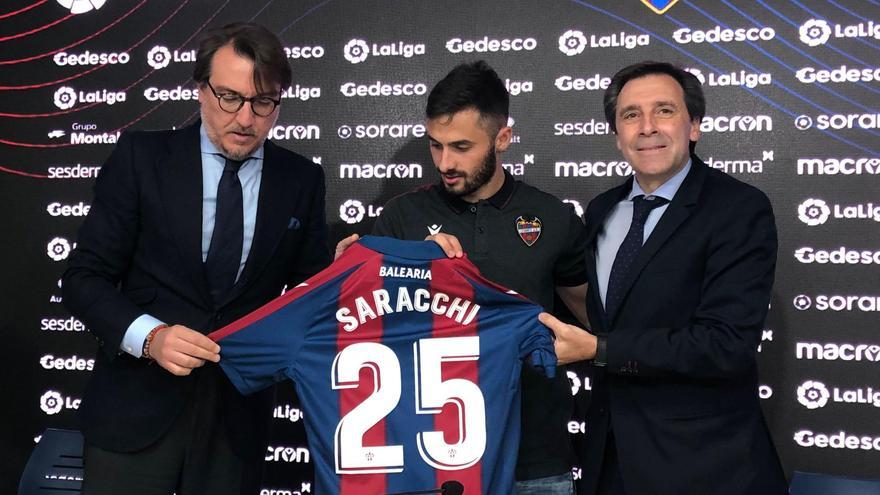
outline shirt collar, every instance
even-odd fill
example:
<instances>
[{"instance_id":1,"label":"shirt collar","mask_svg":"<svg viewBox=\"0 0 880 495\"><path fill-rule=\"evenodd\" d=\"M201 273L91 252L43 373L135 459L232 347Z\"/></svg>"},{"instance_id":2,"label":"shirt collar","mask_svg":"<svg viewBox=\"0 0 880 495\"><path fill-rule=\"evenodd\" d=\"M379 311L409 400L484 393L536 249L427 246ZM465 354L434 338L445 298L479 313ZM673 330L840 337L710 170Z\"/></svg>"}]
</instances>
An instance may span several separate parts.
<instances>
[{"instance_id":1,"label":"shirt collar","mask_svg":"<svg viewBox=\"0 0 880 495\"><path fill-rule=\"evenodd\" d=\"M687 163L683 168L654 191L651 195L661 197L671 202L687 175L691 167L691 160L689 159ZM627 198L630 202L635 196L642 195L647 196L634 177L632 189Z\"/></svg>"},{"instance_id":2,"label":"shirt collar","mask_svg":"<svg viewBox=\"0 0 880 495\"><path fill-rule=\"evenodd\" d=\"M504 169L504 181L500 189L492 196L485 200L499 210L504 209L509 202L516 187L516 182L506 169ZM441 183L435 187L438 187L441 195L452 209L457 213L461 213L467 210L473 204L463 200L460 196L458 196L448 193Z\"/></svg>"},{"instance_id":3,"label":"shirt collar","mask_svg":"<svg viewBox=\"0 0 880 495\"><path fill-rule=\"evenodd\" d=\"M202 153L213 155L223 158L223 152L217 148L207 135L204 124L202 123L199 130L200 136L200 148ZM262 160L264 155L264 146L260 146L255 150L250 155L245 161L244 166L247 164L246 162L252 159L257 159Z\"/></svg>"}]
</instances>

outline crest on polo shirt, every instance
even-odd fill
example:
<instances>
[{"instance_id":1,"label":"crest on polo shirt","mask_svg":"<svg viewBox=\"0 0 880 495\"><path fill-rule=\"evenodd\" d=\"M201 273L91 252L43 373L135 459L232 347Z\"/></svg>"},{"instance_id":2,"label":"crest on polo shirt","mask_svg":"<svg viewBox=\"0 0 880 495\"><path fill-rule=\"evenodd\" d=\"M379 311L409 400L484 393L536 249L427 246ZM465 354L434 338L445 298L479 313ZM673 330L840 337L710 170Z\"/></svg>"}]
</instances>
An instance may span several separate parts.
<instances>
[{"instance_id":1,"label":"crest on polo shirt","mask_svg":"<svg viewBox=\"0 0 880 495\"><path fill-rule=\"evenodd\" d=\"M516 229L519 236L524 243L528 246L532 246L537 241L541 234L542 230L542 222L538 217L531 215L521 215L516 220Z\"/></svg>"}]
</instances>

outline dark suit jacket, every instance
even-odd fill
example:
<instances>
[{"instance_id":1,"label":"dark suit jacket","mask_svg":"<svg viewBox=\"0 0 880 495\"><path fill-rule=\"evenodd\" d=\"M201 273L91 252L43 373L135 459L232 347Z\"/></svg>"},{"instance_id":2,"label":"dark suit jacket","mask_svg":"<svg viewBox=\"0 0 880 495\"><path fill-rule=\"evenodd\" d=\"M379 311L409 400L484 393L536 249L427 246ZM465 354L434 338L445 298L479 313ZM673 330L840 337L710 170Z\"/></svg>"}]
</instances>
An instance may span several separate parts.
<instances>
[{"instance_id":1,"label":"dark suit jacket","mask_svg":"<svg viewBox=\"0 0 880 495\"><path fill-rule=\"evenodd\" d=\"M760 342L774 276L778 240L770 200L761 191L709 167L694 156L691 170L633 264L626 281L627 292L615 318L609 321L599 297L595 258L596 238L610 210L630 192L633 179L594 198L585 214L589 233L587 309L594 333L607 336L607 366L595 368L580 493L594 493L609 427L612 423L622 477L628 494L725 494L754 495L787 493L783 474L759 405L755 350Z\"/></svg>"},{"instance_id":2,"label":"dark suit jacket","mask_svg":"<svg viewBox=\"0 0 880 495\"><path fill-rule=\"evenodd\" d=\"M251 454L265 448L262 443L272 397L244 398L235 391L215 365L205 365L186 377L176 377L152 362L120 352L120 343L129 324L141 314L148 313L170 324L180 324L207 333L237 319L279 295L285 284L295 284L322 269L329 261L325 215L323 169L304 158L266 140L254 238L244 270L226 302L215 308L208 291L201 255L202 221L202 178L198 123L180 130L124 133L97 178L93 205L79 233L78 242L63 278L63 301L72 314L82 320L96 338L101 348L79 412L85 437L91 443L112 451L135 451L150 445L167 431L202 373L213 373L220 381L222 410L234 449Z\"/></svg>"}]
</instances>

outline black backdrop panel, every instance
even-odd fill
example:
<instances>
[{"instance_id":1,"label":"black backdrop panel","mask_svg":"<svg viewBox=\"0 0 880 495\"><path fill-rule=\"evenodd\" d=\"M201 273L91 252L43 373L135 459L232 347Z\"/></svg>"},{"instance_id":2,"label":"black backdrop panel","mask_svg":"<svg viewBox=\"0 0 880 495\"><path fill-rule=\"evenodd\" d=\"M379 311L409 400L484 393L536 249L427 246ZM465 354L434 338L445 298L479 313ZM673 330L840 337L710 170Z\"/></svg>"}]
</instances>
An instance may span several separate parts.
<instances>
[{"instance_id":1,"label":"black backdrop panel","mask_svg":"<svg viewBox=\"0 0 880 495\"><path fill-rule=\"evenodd\" d=\"M698 152L710 164L765 190L773 202L781 235L777 280L760 356L763 405L786 470L804 470L859 476L880 476L880 428L876 419L880 402L878 321L880 266L880 140L880 3L876 0L796 1L518 1L303 1L13 0L0 6L0 204L3 228L0 321L5 421L0 438L0 491L11 494L36 439L46 427L76 427L75 414L92 366L96 347L86 328L61 307L59 279L83 217L88 211L94 179L121 129L177 128L198 118L198 102L190 77L196 37L207 26L254 19L280 35L295 73L271 138L321 163L327 174L327 213L334 242L348 233L367 233L384 203L396 194L437 178L424 139L423 110L429 88L456 63L481 58L493 65L509 86L515 143L503 158L511 173L582 208L599 192L621 182L632 170L620 157L601 110L601 97L611 75L623 65L645 59L669 60L687 67L702 79L709 103ZM267 447L265 493L311 493L311 459L304 438L302 412L289 390L278 399L272 444ZM569 370L573 392L586 400L590 383L581 369ZM577 441L588 430L574 417L569 429Z\"/></svg>"}]
</instances>

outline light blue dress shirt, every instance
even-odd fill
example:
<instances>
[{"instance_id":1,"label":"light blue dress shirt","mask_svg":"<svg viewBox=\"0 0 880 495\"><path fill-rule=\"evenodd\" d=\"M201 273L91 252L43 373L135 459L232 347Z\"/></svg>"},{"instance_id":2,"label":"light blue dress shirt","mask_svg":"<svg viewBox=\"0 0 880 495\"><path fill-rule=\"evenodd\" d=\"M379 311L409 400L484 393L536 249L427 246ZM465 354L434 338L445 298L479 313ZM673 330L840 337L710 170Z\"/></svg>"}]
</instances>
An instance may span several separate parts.
<instances>
[{"instance_id":1,"label":"light blue dress shirt","mask_svg":"<svg viewBox=\"0 0 880 495\"><path fill-rule=\"evenodd\" d=\"M222 154L207 136L203 124L200 130L200 143L202 167L203 202L202 207L202 261L206 261L215 224L217 191L225 164L225 159ZM243 195L243 237L242 254L238 275L240 276L250 251L253 242L263 163L263 147L261 146L244 162L238 173ZM144 341L151 330L164 322L148 314L143 314L134 320L127 329L120 346L121 350L136 357L141 357Z\"/></svg>"},{"instance_id":2,"label":"light blue dress shirt","mask_svg":"<svg viewBox=\"0 0 880 495\"><path fill-rule=\"evenodd\" d=\"M633 180L632 189L626 198L613 207L597 237L596 250L596 267L600 296L604 307L612 266L618 250L629 230L632 221L633 207L632 199L638 195L645 195L637 180ZM654 191L651 195L666 198L670 203L684 180L691 167L690 159L685 167ZM646 220L643 236L644 242L648 239L669 205L669 203L652 210Z\"/></svg>"}]
</instances>

